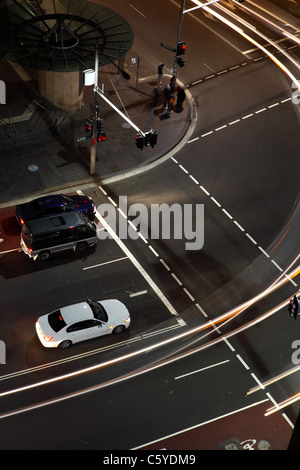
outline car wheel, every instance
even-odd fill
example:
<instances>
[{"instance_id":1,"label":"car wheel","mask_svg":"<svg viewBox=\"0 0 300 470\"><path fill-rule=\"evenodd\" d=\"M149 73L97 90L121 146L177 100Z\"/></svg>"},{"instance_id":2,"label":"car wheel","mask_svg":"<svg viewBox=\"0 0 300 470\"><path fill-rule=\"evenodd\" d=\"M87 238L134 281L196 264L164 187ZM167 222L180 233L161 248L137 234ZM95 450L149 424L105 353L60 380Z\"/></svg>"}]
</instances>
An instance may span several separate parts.
<instances>
[{"instance_id":1,"label":"car wheel","mask_svg":"<svg viewBox=\"0 0 300 470\"><path fill-rule=\"evenodd\" d=\"M48 260L50 256L50 252L48 251L43 251L39 253L38 258L39 259L43 261Z\"/></svg>"},{"instance_id":2,"label":"car wheel","mask_svg":"<svg viewBox=\"0 0 300 470\"><path fill-rule=\"evenodd\" d=\"M125 330L125 326L121 325L120 325L116 327L115 327L113 331L114 334L118 334L124 331Z\"/></svg>"},{"instance_id":3,"label":"car wheel","mask_svg":"<svg viewBox=\"0 0 300 470\"><path fill-rule=\"evenodd\" d=\"M71 346L72 344L73 343L69 340L65 340L63 341L59 344L59 348L65 349Z\"/></svg>"},{"instance_id":4,"label":"car wheel","mask_svg":"<svg viewBox=\"0 0 300 470\"><path fill-rule=\"evenodd\" d=\"M80 252L84 252L87 248L87 243L83 242L82 243L78 243L76 247L76 251L80 253Z\"/></svg>"}]
</instances>

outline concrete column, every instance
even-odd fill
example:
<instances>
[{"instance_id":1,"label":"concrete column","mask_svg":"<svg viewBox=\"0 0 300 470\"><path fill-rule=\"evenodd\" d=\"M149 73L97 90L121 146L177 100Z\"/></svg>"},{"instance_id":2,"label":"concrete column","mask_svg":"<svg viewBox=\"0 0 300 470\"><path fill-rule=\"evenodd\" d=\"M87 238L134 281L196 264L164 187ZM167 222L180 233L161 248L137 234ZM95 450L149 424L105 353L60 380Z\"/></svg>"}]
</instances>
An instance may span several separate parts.
<instances>
[{"instance_id":1,"label":"concrete column","mask_svg":"<svg viewBox=\"0 0 300 470\"><path fill-rule=\"evenodd\" d=\"M70 112L75 112L81 109L83 97L82 76L81 72L71 72L67 73L38 70L38 84L39 90L42 95L56 106Z\"/></svg>"}]
</instances>

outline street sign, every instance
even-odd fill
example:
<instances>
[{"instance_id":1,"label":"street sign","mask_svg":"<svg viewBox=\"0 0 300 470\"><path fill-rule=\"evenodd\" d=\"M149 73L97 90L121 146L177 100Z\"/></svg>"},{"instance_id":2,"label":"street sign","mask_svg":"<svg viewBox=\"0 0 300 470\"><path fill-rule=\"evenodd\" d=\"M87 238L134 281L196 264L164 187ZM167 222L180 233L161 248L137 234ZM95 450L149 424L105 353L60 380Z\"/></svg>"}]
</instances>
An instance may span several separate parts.
<instances>
[{"instance_id":1,"label":"street sign","mask_svg":"<svg viewBox=\"0 0 300 470\"><path fill-rule=\"evenodd\" d=\"M163 43L160 43L160 46L169 50L173 52L176 52L176 49Z\"/></svg>"}]
</instances>

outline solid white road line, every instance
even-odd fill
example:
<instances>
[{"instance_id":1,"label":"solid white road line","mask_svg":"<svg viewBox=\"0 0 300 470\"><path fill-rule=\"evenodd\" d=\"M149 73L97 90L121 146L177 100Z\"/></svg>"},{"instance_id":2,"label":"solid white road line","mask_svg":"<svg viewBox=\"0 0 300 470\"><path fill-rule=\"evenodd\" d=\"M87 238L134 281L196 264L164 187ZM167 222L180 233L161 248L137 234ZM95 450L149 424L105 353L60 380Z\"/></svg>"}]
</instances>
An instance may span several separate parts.
<instances>
[{"instance_id":1,"label":"solid white road line","mask_svg":"<svg viewBox=\"0 0 300 470\"><path fill-rule=\"evenodd\" d=\"M192 375L218 366L230 362L229 360L226 360L224 361L199 369L180 376L175 377L175 381L176 380Z\"/></svg>"}]
</instances>

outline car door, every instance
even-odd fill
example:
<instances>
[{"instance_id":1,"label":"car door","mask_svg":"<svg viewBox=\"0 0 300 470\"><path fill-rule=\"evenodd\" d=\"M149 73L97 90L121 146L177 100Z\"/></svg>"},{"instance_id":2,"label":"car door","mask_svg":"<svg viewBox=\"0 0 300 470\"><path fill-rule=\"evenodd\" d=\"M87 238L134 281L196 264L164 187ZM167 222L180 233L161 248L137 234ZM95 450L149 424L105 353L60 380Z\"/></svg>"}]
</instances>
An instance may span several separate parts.
<instances>
[{"instance_id":1,"label":"car door","mask_svg":"<svg viewBox=\"0 0 300 470\"><path fill-rule=\"evenodd\" d=\"M73 344L88 339L88 333L89 324L90 320L85 320L73 324L69 326L66 330L68 334L68 338L67 339L71 340Z\"/></svg>"},{"instance_id":2,"label":"car door","mask_svg":"<svg viewBox=\"0 0 300 470\"><path fill-rule=\"evenodd\" d=\"M110 333L110 330L108 325L104 322L94 319L96 320L89 320L89 326L87 329L87 337L90 338L94 338L96 337L105 335Z\"/></svg>"}]
</instances>

